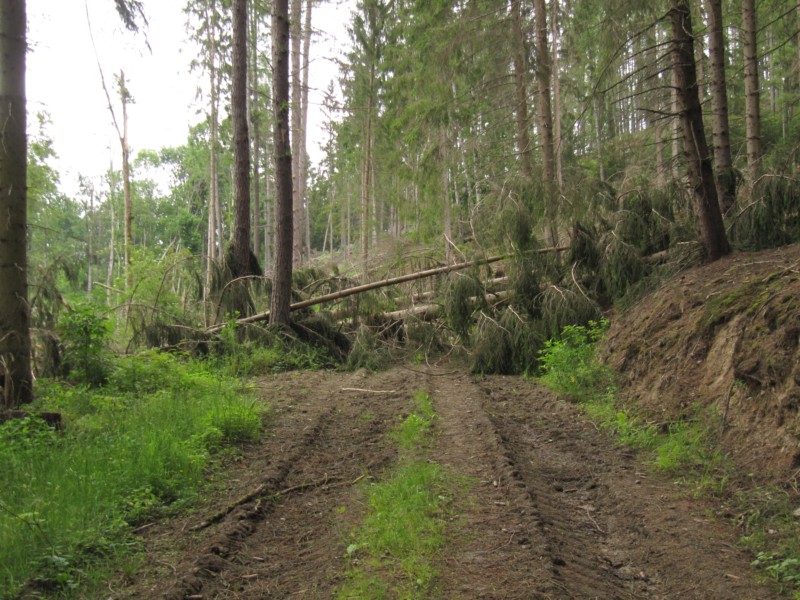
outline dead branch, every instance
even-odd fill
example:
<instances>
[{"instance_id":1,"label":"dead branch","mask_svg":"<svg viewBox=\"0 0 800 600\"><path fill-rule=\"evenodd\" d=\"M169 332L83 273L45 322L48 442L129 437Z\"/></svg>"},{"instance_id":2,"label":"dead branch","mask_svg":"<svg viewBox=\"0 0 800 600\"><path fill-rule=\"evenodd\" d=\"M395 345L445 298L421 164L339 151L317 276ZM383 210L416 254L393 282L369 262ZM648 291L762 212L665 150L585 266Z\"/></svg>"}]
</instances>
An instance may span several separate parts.
<instances>
[{"instance_id":1,"label":"dead branch","mask_svg":"<svg viewBox=\"0 0 800 600\"><path fill-rule=\"evenodd\" d=\"M265 496L270 495L274 498L278 498L297 491L322 486L334 481L338 481L339 478L331 478L326 475L323 479L316 481L294 486L269 494L267 488L267 484L260 484L254 489L237 500L227 505L204 521L190 528L190 531L198 531L206 528L220 521L238 507Z\"/></svg>"}]
</instances>

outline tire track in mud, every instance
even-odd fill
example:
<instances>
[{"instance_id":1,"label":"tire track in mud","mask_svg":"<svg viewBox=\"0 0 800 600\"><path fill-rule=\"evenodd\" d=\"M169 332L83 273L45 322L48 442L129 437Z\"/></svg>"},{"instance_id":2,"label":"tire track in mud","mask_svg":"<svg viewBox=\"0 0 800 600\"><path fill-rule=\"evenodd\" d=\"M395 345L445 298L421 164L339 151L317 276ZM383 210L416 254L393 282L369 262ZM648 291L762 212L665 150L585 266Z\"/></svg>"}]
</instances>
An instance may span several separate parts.
<instances>
[{"instance_id":1,"label":"tire track in mud","mask_svg":"<svg viewBox=\"0 0 800 600\"><path fill-rule=\"evenodd\" d=\"M180 600L188 597L200 595L207 582L218 578L227 567L229 562L240 550L246 539L256 533L259 526L275 508L276 504L274 497L286 485L287 479L293 468L313 447L330 422L329 416L336 410L332 407L311 417L312 424L308 426L289 452L285 453L274 465L270 465L261 483L263 490L254 499L235 508L221 520L219 525L213 526L213 534L203 542L201 548L191 557L190 561L176 567L176 571L186 573L164 590L158 590L157 594L169 600Z\"/></svg>"},{"instance_id":2,"label":"tire track in mud","mask_svg":"<svg viewBox=\"0 0 800 600\"><path fill-rule=\"evenodd\" d=\"M679 496L670 481L651 475L631 451L619 447L587 421L576 407L529 381L510 377L479 378L440 369L399 367L379 374L295 373L261 381L273 414L262 442L246 451L243 460L226 473L227 492L194 514L155 524L142 535L149 559L137 582L115 594L114 598L332 598L347 569L345 550L365 513L364 494L354 486L382 475L395 464L398 450L386 434L413 410L414 391L429 391L438 419L429 458L455 476L454 500L449 513L446 544L436 561L439 576L434 598L515 600L616 599L758 600L780 598L776 591L755 583L748 558L734 547L735 531L709 520L697 502ZM264 488L257 498L236 508L217 524L191 534L192 526L262 484ZM293 490L277 499L279 490Z\"/></svg>"},{"instance_id":3,"label":"tire track in mud","mask_svg":"<svg viewBox=\"0 0 800 600\"><path fill-rule=\"evenodd\" d=\"M473 598L505 600L541 600L552 597L554 582L539 519L513 463L505 453L499 434L481 406L483 393L467 374L440 378L432 374L428 379L435 410L438 416L438 434L431 457L450 472L467 478L467 483L454 508L458 515L451 526L450 540L439 561L441 596L445 598Z\"/></svg>"},{"instance_id":4,"label":"tire track in mud","mask_svg":"<svg viewBox=\"0 0 800 600\"><path fill-rule=\"evenodd\" d=\"M494 426L513 469L514 478L523 485L535 512L552 569L554 588L548 598L613 599L644 599L751 600L778 598L774 589L756 583L748 557L734 547L735 532L707 518L700 505L678 495L671 482L649 473L632 451L618 446L588 422L575 407L536 385L504 378L494 378L483 384L484 408Z\"/></svg>"}]
</instances>

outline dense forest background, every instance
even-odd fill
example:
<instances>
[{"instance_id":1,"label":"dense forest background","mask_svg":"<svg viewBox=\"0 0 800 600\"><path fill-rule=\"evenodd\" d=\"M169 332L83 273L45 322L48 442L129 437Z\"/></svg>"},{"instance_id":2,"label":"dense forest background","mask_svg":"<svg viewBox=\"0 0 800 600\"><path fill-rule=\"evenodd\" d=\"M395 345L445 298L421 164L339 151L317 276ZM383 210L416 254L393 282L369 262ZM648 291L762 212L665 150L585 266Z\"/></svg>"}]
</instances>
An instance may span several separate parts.
<instances>
[{"instance_id":1,"label":"dense forest background","mask_svg":"<svg viewBox=\"0 0 800 600\"><path fill-rule=\"evenodd\" d=\"M324 160L311 165L306 151L309 47L315 43L314 0L290 2L290 53L294 300L401 273L504 253L514 257L506 267L515 301L490 311L466 307L459 298L481 296L481 282L494 275L475 269L447 284L451 331L480 347L477 335L509 319L538 325L525 338L538 340L531 355L481 363L479 369L519 370L543 341L566 324L585 321L628 294L666 263L671 271L730 250L771 247L797 240L800 226L797 173L800 84L800 6L790 0L679 2L602 2L565 0L359 1L350 18L351 50L340 68L341 96L331 84L327 93ZM30 118L28 185L30 301L36 368L41 375L59 367L59 332L75 311L90 310L112 320L118 347L169 345L231 317L267 310L275 252L275 185L270 4L263 1L196 0L185 3L189 31L202 50L188 65L204 82L206 109L181 146L142 151L128 160L126 108L136 94L127 88L124 73L106 74L104 87L121 142L122 170L109 170L101 185L87 178L74 197L61 191L45 114ZM238 70L245 69L245 132L249 163L244 174L235 159L234 49L242 48ZM231 262L236 231L246 231L252 264ZM382 297L359 305L361 312L395 310L397 299ZM234 4L246 9L246 26L234 35ZM154 181L166 170L170 183L165 194ZM545 254L531 252L546 247L569 249Z\"/></svg>"}]
</instances>

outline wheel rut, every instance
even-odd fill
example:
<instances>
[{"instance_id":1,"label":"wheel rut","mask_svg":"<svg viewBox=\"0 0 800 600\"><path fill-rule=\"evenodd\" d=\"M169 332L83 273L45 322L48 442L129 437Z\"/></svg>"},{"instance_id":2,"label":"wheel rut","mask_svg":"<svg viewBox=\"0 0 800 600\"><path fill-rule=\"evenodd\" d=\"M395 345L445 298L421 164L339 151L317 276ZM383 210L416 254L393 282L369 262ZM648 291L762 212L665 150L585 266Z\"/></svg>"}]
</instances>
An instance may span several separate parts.
<instances>
[{"instance_id":1,"label":"wheel rut","mask_svg":"<svg viewBox=\"0 0 800 600\"><path fill-rule=\"evenodd\" d=\"M652 473L630 450L618 446L584 418L574 406L555 397L550 391L517 379L495 378L483 384L483 406L496 430L515 477L525 489L536 517L553 579L551 598L612 599L775 599L775 590L756 584L746 556L735 548L735 531L707 516L704 505L681 496L670 481Z\"/></svg>"},{"instance_id":2,"label":"wheel rut","mask_svg":"<svg viewBox=\"0 0 800 600\"><path fill-rule=\"evenodd\" d=\"M383 373L297 373L257 381L273 410L263 439L226 470L223 491L192 514L146 527L141 534L148 556L135 581L116 582L112 598L160 598L180 599L333 598L347 574L346 549L367 511L362 486L379 479L395 465L399 454L387 434L413 410L415 391L429 391L437 416L435 438L427 456L454 476L453 502L444 516L448 521L446 542L436 559L437 585L425 598L520 600L613 599L765 600L782 597L777 591L756 582L747 557L735 547L736 531L708 517L705 505L680 494L673 483L652 473L632 451L620 447L586 420L576 407L525 379L509 377L479 378L431 367L397 367ZM221 518L208 526L196 527L218 514Z\"/></svg>"}]
</instances>

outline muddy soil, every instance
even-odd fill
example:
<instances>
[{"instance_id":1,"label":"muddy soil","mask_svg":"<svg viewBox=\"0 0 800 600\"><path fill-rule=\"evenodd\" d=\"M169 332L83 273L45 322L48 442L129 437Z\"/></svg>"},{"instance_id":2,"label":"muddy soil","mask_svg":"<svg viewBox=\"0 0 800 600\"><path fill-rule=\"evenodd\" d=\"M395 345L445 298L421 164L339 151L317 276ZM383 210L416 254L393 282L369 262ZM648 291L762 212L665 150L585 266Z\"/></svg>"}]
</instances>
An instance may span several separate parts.
<instances>
[{"instance_id":1,"label":"muddy soil","mask_svg":"<svg viewBox=\"0 0 800 600\"><path fill-rule=\"evenodd\" d=\"M209 499L189 516L143 528L140 533L147 550L146 565L130 579L110 584L111 598L333 598L347 570L345 550L365 511L363 486L392 467L398 455L387 435L413 408L413 392L423 390L431 394L438 417L437 436L429 458L465 479L455 498L446 544L438 559L437 598L547 599L779 599L777 591L757 581L748 556L735 547L737 530L710 517L709 507L686 496L672 482L655 474L634 452L620 447L586 420L576 408L533 383L519 378L474 378L455 368L397 367L384 373L296 373L259 380L258 384L272 409L263 442L248 449L242 459L229 467Z\"/></svg>"}]
</instances>

